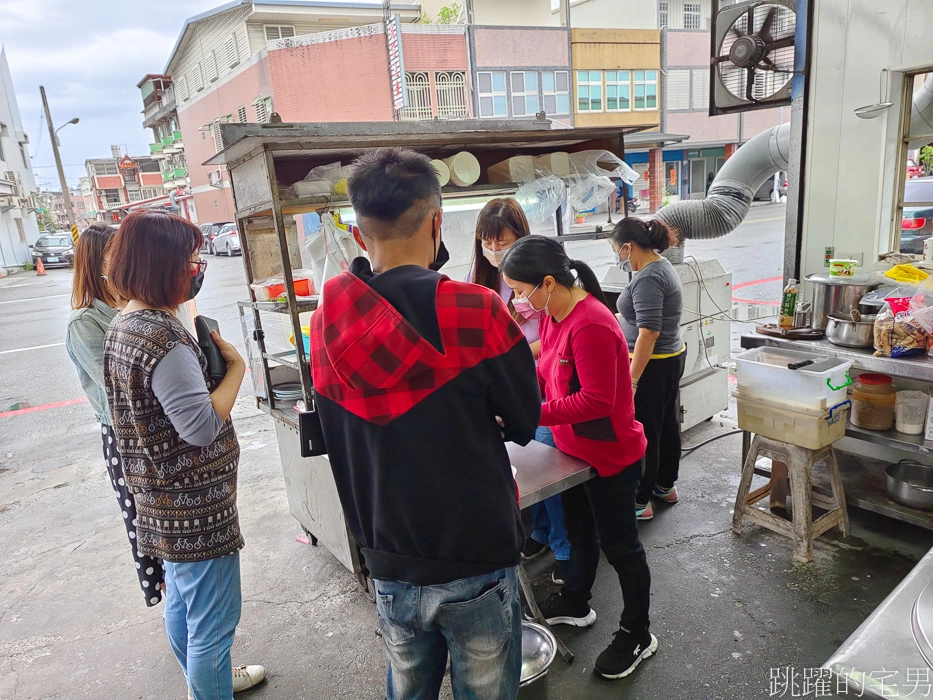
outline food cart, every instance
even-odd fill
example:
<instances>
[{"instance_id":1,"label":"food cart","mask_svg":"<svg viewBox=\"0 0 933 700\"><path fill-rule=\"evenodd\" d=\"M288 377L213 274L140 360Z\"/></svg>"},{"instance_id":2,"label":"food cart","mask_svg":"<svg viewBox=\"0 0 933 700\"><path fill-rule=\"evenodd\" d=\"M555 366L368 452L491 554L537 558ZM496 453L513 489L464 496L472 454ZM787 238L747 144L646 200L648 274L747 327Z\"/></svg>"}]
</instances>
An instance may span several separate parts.
<instances>
[{"instance_id":1,"label":"food cart","mask_svg":"<svg viewBox=\"0 0 933 700\"><path fill-rule=\"evenodd\" d=\"M250 301L240 303L240 314L257 405L273 418L290 511L315 545L321 543L356 576L367 595L374 596L364 561L347 528L327 456L307 456L307 440L303 438L303 408L313 406L314 395L306 349L300 338L318 302L316 294L298 294L293 272L308 266L305 242L314 238L307 217L342 210L347 218L353 217L345 193L296 194L290 190L314 168L335 164L346 165L366 150L389 145L413 149L437 160L465 151L473 154L481 167L481 174L472 186L443 186L445 217L444 239L452 258L443 271L456 280L463 277L471 262L474 220L483 203L493 197L516 193L518 182L488 182L488 167L514 157L605 150L621 159L624 155L624 135L655 125L569 129L555 128L550 121L476 121L309 124L220 124L223 150L207 163L226 166L231 181ZM591 470L562 453L542 462L533 449L508 446L525 506L591 477ZM611 227L572 226L566 204L562 202L550 219L538 225L534 232L555 235L562 241L589 240L608 236ZM275 276L281 277L281 292L269 300L257 297L257 282Z\"/></svg>"}]
</instances>

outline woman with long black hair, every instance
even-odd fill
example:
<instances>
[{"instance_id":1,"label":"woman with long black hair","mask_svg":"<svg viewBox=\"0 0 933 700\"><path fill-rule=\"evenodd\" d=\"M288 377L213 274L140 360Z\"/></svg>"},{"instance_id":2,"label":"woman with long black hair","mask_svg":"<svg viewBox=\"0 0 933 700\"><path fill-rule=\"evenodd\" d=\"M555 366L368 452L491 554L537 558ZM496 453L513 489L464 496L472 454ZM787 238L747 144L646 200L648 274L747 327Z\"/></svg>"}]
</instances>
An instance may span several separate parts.
<instances>
[{"instance_id":1,"label":"woman with long black hair","mask_svg":"<svg viewBox=\"0 0 933 700\"><path fill-rule=\"evenodd\" d=\"M526 318L538 319L541 347L537 373L545 396L540 424L551 427L557 448L592 465L600 476L563 493L563 507L572 549L566 579L562 589L538 605L549 623L588 627L595 623L597 613L588 606L599 560L600 546L619 577L624 606L614 639L596 660L595 669L603 677L613 679L628 676L642 660L653 655L659 642L649 631L650 573L644 549L639 540L635 515L635 495L641 475L646 442L642 428L635 418L628 346L616 318L607 305L595 274L585 263L569 258L560 243L551 238L531 235L514 243L502 261L499 269L514 294L513 307Z\"/></svg>"},{"instance_id":2,"label":"woman with long black hair","mask_svg":"<svg viewBox=\"0 0 933 700\"><path fill-rule=\"evenodd\" d=\"M466 281L482 285L498 293L507 304L514 320L518 323L537 360L540 344L537 321L525 318L511 307L513 294L499 272L499 264L513 243L531 234L528 221L518 201L512 198L497 198L489 201L481 211L477 220L474 247L474 262ZM523 547L522 556L527 560L539 557L550 547L555 557L555 565L550 577L557 585L563 584L570 553L570 548L560 496L556 495L531 506L532 530ZM556 448L550 428L539 425L534 440Z\"/></svg>"},{"instance_id":3,"label":"woman with long black hair","mask_svg":"<svg viewBox=\"0 0 933 700\"><path fill-rule=\"evenodd\" d=\"M669 261L659 254L676 242L676 238L665 224L657 219L646 222L633 216L620 221L613 230L609 240L619 264L627 263L635 274L631 282L618 298L618 308L622 329L631 350L631 367L636 417L643 424L647 443L644 474L636 496L636 515L638 520L651 520L654 515L651 497L671 505L678 503L677 482L682 448L678 399L679 384L685 368L686 353L680 327L683 308L683 291L679 276Z\"/></svg>"}]
</instances>

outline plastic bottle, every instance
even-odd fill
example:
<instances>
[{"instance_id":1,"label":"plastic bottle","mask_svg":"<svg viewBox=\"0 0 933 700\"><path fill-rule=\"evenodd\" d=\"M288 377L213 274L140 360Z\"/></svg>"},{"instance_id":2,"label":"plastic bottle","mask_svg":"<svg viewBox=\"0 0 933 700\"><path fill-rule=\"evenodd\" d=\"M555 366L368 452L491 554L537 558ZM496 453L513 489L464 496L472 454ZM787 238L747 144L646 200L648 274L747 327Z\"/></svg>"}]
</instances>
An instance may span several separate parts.
<instances>
[{"instance_id":1,"label":"plastic bottle","mask_svg":"<svg viewBox=\"0 0 933 700\"><path fill-rule=\"evenodd\" d=\"M793 328L794 320L794 316L796 309L798 296L797 279L790 278L788 283L783 292L782 300L780 310L779 326L782 328Z\"/></svg>"}]
</instances>

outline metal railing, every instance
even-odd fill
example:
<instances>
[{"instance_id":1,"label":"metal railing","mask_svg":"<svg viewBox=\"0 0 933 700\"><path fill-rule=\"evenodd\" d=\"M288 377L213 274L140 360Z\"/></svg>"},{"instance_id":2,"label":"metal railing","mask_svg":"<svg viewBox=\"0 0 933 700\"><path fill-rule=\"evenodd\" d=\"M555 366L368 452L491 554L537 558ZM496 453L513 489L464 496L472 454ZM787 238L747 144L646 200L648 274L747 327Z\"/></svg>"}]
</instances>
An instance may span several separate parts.
<instances>
[{"instance_id":1,"label":"metal railing","mask_svg":"<svg viewBox=\"0 0 933 700\"><path fill-rule=\"evenodd\" d=\"M433 118L433 109L431 99L431 87L427 72L411 72L406 74L408 106L402 109L400 115L402 120L429 120Z\"/></svg>"},{"instance_id":2,"label":"metal railing","mask_svg":"<svg viewBox=\"0 0 933 700\"><path fill-rule=\"evenodd\" d=\"M468 116L468 111L465 74L461 72L437 72L435 76L435 87L437 99L437 110L439 119L454 118Z\"/></svg>"}]
</instances>

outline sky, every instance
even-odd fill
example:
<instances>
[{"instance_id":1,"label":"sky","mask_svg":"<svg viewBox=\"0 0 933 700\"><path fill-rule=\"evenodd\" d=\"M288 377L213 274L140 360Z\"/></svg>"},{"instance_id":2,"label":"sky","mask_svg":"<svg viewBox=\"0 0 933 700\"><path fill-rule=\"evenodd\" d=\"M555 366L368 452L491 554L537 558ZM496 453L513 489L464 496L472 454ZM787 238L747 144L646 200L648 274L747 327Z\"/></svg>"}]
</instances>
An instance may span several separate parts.
<instances>
[{"instance_id":1,"label":"sky","mask_svg":"<svg viewBox=\"0 0 933 700\"><path fill-rule=\"evenodd\" d=\"M0 44L5 48L29 146L38 185L44 189L60 189L48 131L43 117L39 87L44 84L54 124L60 125L77 116L80 122L60 130L61 153L69 185L73 187L84 173L85 159L110 156L110 144L119 144L132 155L148 155L152 132L142 128L142 101L136 85L146 73L161 73L186 18L222 4L225 0L0 0Z\"/></svg>"}]
</instances>

